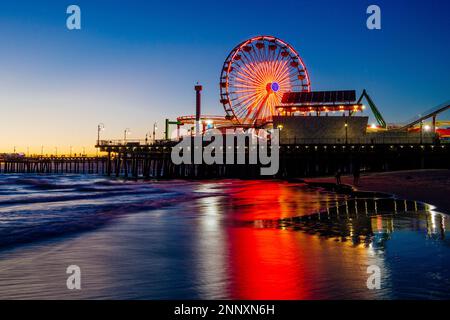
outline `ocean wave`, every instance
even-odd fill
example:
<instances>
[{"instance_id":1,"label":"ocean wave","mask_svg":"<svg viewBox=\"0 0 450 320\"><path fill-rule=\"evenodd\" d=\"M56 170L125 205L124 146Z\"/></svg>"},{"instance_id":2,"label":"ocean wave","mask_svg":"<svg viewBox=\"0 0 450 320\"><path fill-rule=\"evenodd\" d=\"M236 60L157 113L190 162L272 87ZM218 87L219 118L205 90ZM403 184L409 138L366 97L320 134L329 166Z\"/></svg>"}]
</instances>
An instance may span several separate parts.
<instances>
[{"instance_id":1,"label":"ocean wave","mask_svg":"<svg viewBox=\"0 0 450 320\"><path fill-rule=\"evenodd\" d=\"M93 178L79 176L21 177L16 176L0 177L0 193L4 195L0 199L0 248L8 247L17 244L30 242L98 228L115 218L125 214L153 210L201 197L205 195L193 193L191 188L178 185L163 184L118 180L107 180L103 178Z\"/></svg>"}]
</instances>

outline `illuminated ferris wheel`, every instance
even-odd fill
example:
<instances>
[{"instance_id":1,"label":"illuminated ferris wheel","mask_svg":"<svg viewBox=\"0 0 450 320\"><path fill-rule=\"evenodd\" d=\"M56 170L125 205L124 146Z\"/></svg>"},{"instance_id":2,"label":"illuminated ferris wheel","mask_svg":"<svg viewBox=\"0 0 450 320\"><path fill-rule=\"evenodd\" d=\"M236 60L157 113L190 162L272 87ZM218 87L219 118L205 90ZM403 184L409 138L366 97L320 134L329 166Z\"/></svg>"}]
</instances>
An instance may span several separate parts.
<instances>
[{"instance_id":1,"label":"illuminated ferris wheel","mask_svg":"<svg viewBox=\"0 0 450 320\"><path fill-rule=\"evenodd\" d=\"M257 36L241 43L232 50L225 61L221 74L220 90L221 102L229 118L241 124L262 124L268 122L275 113L275 107L280 104L283 93L290 91L310 92L310 81L306 67L299 55L292 46L277 38L270 36Z\"/></svg>"}]
</instances>

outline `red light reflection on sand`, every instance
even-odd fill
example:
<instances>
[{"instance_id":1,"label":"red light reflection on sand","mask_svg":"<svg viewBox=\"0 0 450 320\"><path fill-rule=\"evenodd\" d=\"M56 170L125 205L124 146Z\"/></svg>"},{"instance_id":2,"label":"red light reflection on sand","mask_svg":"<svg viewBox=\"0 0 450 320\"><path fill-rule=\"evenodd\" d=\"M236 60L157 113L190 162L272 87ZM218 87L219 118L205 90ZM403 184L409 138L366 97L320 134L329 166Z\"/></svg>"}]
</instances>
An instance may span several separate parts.
<instances>
[{"instance_id":1,"label":"red light reflection on sand","mask_svg":"<svg viewBox=\"0 0 450 320\"><path fill-rule=\"evenodd\" d=\"M230 263L233 282L229 289L231 297L241 299L305 299L310 297L308 280L306 282L302 261L307 261L297 243L294 232L265 229L237 228L229 228L228 235L232 259Z\"/></svg>"},{"instance_id":2,"label":"red light reflection on sand","mask_svg":"<svg viewBox=\"0 0 450 320\"><path fill-rule=\"evenodd\" d=\"M365 285L366 278L365 269L358 266L367 264L367 249L357 248L348 243L342 243L297 231L269 228L257 228L252 225L248 227L229 227L224 231L227 245L227 271L230 282L227 289L232 299L325 299L334 297L333 290L324 290L327 286L327 280L332 278L347 287L336 292L354 292L354 286ZM265 181L243 181L229 187L227 191L227 200L223 215L234 220L254 221L260 219L278 219L283 217L303 215L322 210L328 206L336 205L340 198L332 193L328 197L318 190L307 189L301 184Z\"/></svg>"},{"instance_id":3,"label":"red light reflection on sand","mask_svg":"<svg viewBox=\"0 0 450 320\"><path fill-rule=\"evenodd\" d=\"M276 219L313 213L326 208L327 202L331 202L331 205L335 205L338 196L330 194L328 198L317 190L307 189L303 184L299 184L265 181L243 181L240 186L234 185L225 191L228 195L229 204L233 209L228 213L228 217L237 220Z\"/></svg>"}]
</instances>

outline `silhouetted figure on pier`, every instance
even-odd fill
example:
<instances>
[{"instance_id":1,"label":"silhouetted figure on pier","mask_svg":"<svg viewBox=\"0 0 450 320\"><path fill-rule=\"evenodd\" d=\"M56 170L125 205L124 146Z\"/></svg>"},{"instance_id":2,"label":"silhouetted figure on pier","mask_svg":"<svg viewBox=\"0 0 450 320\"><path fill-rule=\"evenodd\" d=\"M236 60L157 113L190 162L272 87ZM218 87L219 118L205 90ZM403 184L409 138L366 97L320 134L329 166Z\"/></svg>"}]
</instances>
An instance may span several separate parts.
<instances>
[{"instance_id":1,"label":"silhouetted figure on pier","mask_svg":"<svg viewBox=\"0 0 450 320\"><path fill-rule=\"evenodd\" d=\"M354 177L353 183L354 185L358 185L360 180L360 166L359 164L355 164L354 168L353 169L353 179Z\"/></svg>"},{"instance_id":2,"label":"silhouetted figure on pier","mask_svg":"<svg viewBox=\"0 0 450 320\"><path fill-rule=\"evenodd\" d=\"M336 178L336 184L339 185L341 184L341 171L339 168L336 172L335 176Z\"/></svg>"}]
</instances>

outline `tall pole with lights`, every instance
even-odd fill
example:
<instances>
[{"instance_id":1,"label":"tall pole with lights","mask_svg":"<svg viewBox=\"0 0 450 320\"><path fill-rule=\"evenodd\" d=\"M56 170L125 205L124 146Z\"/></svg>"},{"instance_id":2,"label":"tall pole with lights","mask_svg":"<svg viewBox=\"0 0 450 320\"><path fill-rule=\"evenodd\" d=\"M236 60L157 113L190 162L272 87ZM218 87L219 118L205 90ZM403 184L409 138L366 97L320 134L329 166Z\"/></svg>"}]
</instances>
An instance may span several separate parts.
<instances>
[{"instance_id":1,"label":"tall pole with lights","mask_svg":"<svg viewBox=\"0 0 450 320\"><path fill-rule=\"evenodd\" d=\"M155 140L156 134L156 130L158 129L157 127L157 123L156 121L153 125L153 142L157 141Z\"/></svg>"},{"instance_id":2,"label":"tall pole with lights","mask_svg":"<svg viewBox=\"0 0 450 320\"><path fill-rule=\"evenodd\" d=\"M104 130L105 127L103 123L99 123L98 126L97 131L98 131L97 143L98 147L100 143L100 133L103 129Z\"/></svg>"},{"instance_id":3,"label":"tall pole with lights","mask_svg":"<svg viewBox=\"0 0 450 320\"><path fill-rule=\"evenodd\" d=\"M346 119L345 121L345 126L344 124L345 128L345 144L348 144L348 123Z\"/></svg>"},{"instance_id":4,"label":"tall pole with lights","mask_svg":"<svg viewBox=\"0 0 450 320\"><path fill-rule=\"evenodd\" d=\"M196 87L195 85L196 97L196 117L195 122L196 130L195 134L199 134L200 130L200 126L201 110L201 96L202 86L197 83Z\"/></svg>"},{"instance_id":5,"label":"tall pole with lights","mask_svg":"<svg viewBox=\"0 0 450 320\"><path fill-rule=\"evenodd\" d=\"M104 130L105 129L105 125L103 123L99 123L97 129L97 157L100 149L100 132Z\"/></svg>"},{"instance_id":6,"label":"tall pole with lights","mask_svg":"<svg viewBox=\"0 0 450 320\"><path fill-rule=\"evenodd\" d=\"M124 131L124 142L126 142L127 138L127 137L131 132L129 128L126 128Z\"/></svg>"},{"instance_id":7,"label":"tall pole with lights","mask_svg":"<svg viewBox=\"0 0 450 320\"><path fill-rule=\"evenodd\" d=\"M423 121L421 121L420 124L420 144L424 143L423 142Z\"/></svg>"}]
</instances>

